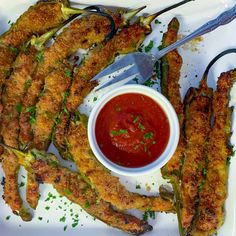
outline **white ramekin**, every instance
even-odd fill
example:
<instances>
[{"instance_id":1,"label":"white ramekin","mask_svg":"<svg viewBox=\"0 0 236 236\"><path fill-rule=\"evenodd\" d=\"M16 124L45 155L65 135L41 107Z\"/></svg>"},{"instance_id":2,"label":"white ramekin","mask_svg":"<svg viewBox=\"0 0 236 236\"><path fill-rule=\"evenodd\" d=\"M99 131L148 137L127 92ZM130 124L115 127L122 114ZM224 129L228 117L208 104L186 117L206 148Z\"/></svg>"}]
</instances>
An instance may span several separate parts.
<instances>
[{"instance_id":1,"label":"white ramekin","mask_svg":"<svg viewBox=\"0 0 236 236\"><path fill-rule=\"evenodd\" d=\"M97 158L104 166L112 171L122 175L130 176L134 176L148 174L155 171L159 169L167 163L170 159L174 153L177 147L179 138L179 124L178 119L176 113L174 109L170 103L162 94L151 88L141 85L125 85L112 90L103 96L97 103L93 109L89 117L88 126L88 137L91 148L94 154ZM165 149L159 158L158 158L153 162L143 167L133 168L129 168L118 165L109 160L102 152L99 147L96 140L95 130L96 120L101 110L105 105L109 101L113 98L119 95L126 94L128 93L137 93L145 95L151 98L159 104L166 114L168 118L170 127L170 135L168 143Z\"/></svg>"}]
</instances>

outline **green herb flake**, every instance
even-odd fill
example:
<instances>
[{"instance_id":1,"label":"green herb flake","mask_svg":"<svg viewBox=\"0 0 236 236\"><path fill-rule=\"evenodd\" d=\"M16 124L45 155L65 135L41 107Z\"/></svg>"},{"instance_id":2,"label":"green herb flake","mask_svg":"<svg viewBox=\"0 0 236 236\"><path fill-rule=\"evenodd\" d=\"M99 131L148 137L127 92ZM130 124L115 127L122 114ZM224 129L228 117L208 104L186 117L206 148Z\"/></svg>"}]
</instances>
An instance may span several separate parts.
<instances>
[{"instance_id":1,"label":"green herb flake","mask_svg":"<svg viewBox=\"0 0 236 236\"><path fill-rule=\"evenodd\" d=\"M68 69L66 68L64 71L64 72L66 76L66 77L71 78L72 76L72 72Z\"/></svg>"},{"instance_id":2,"label":"green herb flake","mask_svg":"<svg viewBox=\"0 0 236 236\"><path fill-rule=\"evenodd\" d=\"M38 220L42 221L43 217L38 217Z\"/></svg>"},{"instance_id":3,"label":"green herb flake","mask_svg":"<svg viewBox=\"0 0 236 236\"><path fill-rule=\"evenodd\" d=\"M151 40L148 45L144 47L144 50L147 54L147 52L150 52L154 45L154 41L152 40Z\"/></svg>"},{"instance_id":4,"label":"green herb flake","mask_svg":"<svg viewBox=\"0 0 236 236\"><path fill-rule=\"evenodd\" d=\"M111 133L113 136L124 134L127 134L129 132L127 130L121 129L118 131L112 130Z\"/></svg>"},{"instance_id":5,"label":"green herb flake","mask_svg":"<svg viewBox=\"0 0 236 236\"><path fill-rule=\"evenodd\" d=\"M78 225L78 221L75 221L72 225L73 229L74 228Z\"/></svg>"},{"instance_id":6,"label":"green herb flake","mask_svg":"<svg viewBox=\"0 0 236 236\"><path fill-rule=\"evenodd\" d=\"M93 100L93 102L97 101L97 97L94 97Z\"/></svg>"},{"instance_id":7,"label":"green herb flake","mask_svg":"<svg viewBox=\"0 0 236 236\"><path fill-rule=\"evenodd\" d=\"M64 226L63 230L66 231L68 226L66 226L68 225Z\"/></svg>"},{"instance_id":8,"label":"green herb flake","mask_svg":"<svg viewBox=\"0 0 236 236\"><path fill-rule=\"evenodd\" d=\"M6 220L9 220L11 216L10 215L6 217Z\"/></svg>"},{"instance_id":9,"label":"green herb flake","mask_svg":"<svg viewBox=\"0 0 236 236\"><path fill-rule=\"evenodd\" d=\"M156 24L161 24L161 22L157 19L153 22Z\"/></svg>"},{"instance_id":10,"label":"green herb flake","mask_svg":"<svg viewBox=\"0 0 236 236\"><path fill-rule=\"evenodd\" d=\"M85 203L85 208L89 208L90 207L90 203L87 199Z\"/></svg>"},{"instance_id":11,"label":"green herb flake","mask_svg":"<svg viewBox=\"0 0 236 236\"><path fill-rule=\"evenodd\" d=\"M60 218L59 221L61 222L65 222L66 221L66 217L64 216Z\"/></svg>"},{"instance_id":12,"label":"green herb flake","mask_svg":"<svg viewBox=\"0 0 236 236\"><path fill-rule=\"evenodd\" d=\"M57 125L61 123L61 121L60 117L56 117L55 120L55 124Z\"/></svg>"},{"instance_id":13,"label":"green herb flake","mask_svg":"<svg viewBox=\"0 0 236 236\"><path fill-rule=\"evenodd\" d=\"M25 83L25 90L27 90L32 84L32 79L28 79Z\"/></svg>"},{"instance_id":14,"label":"green herb flake","mask_svg":"<svg viewBox=\"0 0 236 236\"><path fill-rule=\"evenodd\" d=\"M10 51L14 53L14 54L18 54L19 50L16 48L11 46L7 47L11 50Z\"/></svg>"},{"instance_id":15,"label":"green herb flake","mask_svg":"<svg viewBox=\"0 0 236 236\"><path fill-rule=\"evenodd\" d=\"M133 121L134 124L138 122L140 118L139 116L136 116L134 120Z\"/></svg>"},{"instance_id":16,"label":"green herb flake","mask_svg":"<svg viewBox=\"0 0 236 236\"><path fill-rule=\"evenodd\" d=\"M153 135L155 135L151 132L146 133L144 135L144 139L149 139L153 138Z\"/></svg>"},{"instance_id":17,"label":"green herb flake","mask_svg":"<svg viewBox=\"0 0 236 236\"><path fill-rule=\"evenodd\" d=\"M26 186L25 185L24 181L23 183L22 181L19 185L19 188Z\"/></svg>"},{"instance_id":18,"label":"green herb flake","mask_svg":"<svg viewBox=\"0 0 236 236\"><path fill-rule=\"evenodd\" d=\"M71 195L72 194L71 190L66 188L65 190L64 188L64 193L67 195Z\"/></svg>"},{"instance_id":19,"label":"green herb flake","mask_svg":"<svg viewBox=\"0 0 236 236\"><path fill-rule=\"evenodd\" d=\"M48 206L46 206L45 209L48 210L51 208Z\"/></svg>"},{"instance_id":20,"label":"green herb flake","mask_svg":"<svg viewBox=\"0 0 236 236\"><path fill-rule=\"evenodd\" d=\"M138 183L136 186L136 189L141 189L141 187Z\"/></svg>"},{"instance_id":21,"label":"green herb flake","mask_svg":"<svg viewBox=\"0 0 236 236\"><path fill-rule=\"evenodd\" d=\"M16 109L18 113L21 113L22 109L22 105L23 104L20 103L16 104Z\"/></svg>"},{"instance_id":22,"label":"green herb flake","mask_svg":"<svg viewBox=\"0 0 236 236\"><path fill-rule=\"evenodd\" d=\"M64 99L68 97L69 96L69 92L67 91L65 91L64 94Z\"/></svg>"},{"instance_id":23,"label":"green herb flake","mask_svg":"<svg viewBox=\"0 0 236 236\"><path fill-rule=\"evenodd\" d=\"M44 60L44 51L39 51L36 55L36 61L39 62L43 62Z\"/></svg>"},{"instance_id":24,"label":"green herb flake","mask_svg":"<svg viewBox=\"0 0 236 236\"><path fill-rule=\"evenodd\" d=\"M140 123L139 122L138 128L142 131L146 130L145 129L145 127Z\"/></svg>"}]
</instances>

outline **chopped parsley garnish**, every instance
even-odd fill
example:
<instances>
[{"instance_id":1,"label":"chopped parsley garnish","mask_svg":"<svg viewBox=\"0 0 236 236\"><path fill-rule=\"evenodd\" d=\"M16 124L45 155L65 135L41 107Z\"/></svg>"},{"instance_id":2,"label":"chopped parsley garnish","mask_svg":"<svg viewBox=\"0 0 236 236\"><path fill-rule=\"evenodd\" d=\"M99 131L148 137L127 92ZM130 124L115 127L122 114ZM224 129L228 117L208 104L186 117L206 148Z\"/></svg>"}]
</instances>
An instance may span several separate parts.
<instances>
[{"instance_id":1,"label":"chopped parsley garnish","mask_svg":"<svg viewBox=\"0 0 236 236\"><path fill-rule=\"evenodd\" d=\"M72 73L69 69L65 69L64 72L67 77L71 78L72 77Z\"/></svg>"},{"instance_id":2,"label":"chopped parsley garnish","mask_svg":"<svg viewBox=\"0 0 236 236\"><path fill-rule=\"evenodd\" d=\"M36 55L36 61L39 62L43 62L44 60L44 51L39 51Z\"/></svg>"},{"instance_id":3,"label":"chopped parsley garnish","mask_svg":"<svg viewBox=\"0 0 236 236\"><path fill-rule=\"evenodd\" d=\"M142 131L146 130L145 129L145 127L140 123L139 122L138 128Z\"/></svg>"},{"instance_id":4,"label":"chopped parsley garnish","mask_svg":"<svg viewBox=\"0 0 236 236\"><path fill-rule=\"evenodd\" d=\"M151 132L146 133L144 135L144 139L149 139L153 138L153 135L155 135Z\"/></svg>"},{"instance_id":5,"label":"chopped parsley garnish","mask_svg":"<svg viewBox=\"0 0 236 236\"><path fill-rule=\"evenodd\" d=\"M56 117L55 120L55 124L57 125L61 123L61 121L60 117Z\"/></svg>"},{"instance_id":6,"label":"chopped parsley garnish","mask_svg":"<svg viewBox=\"0 0 236 236\"><path fill-rule=\"evenodd\" d=\"M21 113L22 109L22 105L23 104L20 103L16 104L16 109L18 113Z\"/></svg>"},{"instance_id":7,"label":"chopped parsley garnish","mask_svg":"<svg viewBox=\"0 0 236 236\"><path fill-rule=\"evenodd\" d=\"M150 87L155 86L153 85L157 84L157 82L152 80L153 79L151 79L147 80L144 84L145 86Z\"/></svg>"},{"instance_id":8,"label":"chopped parsley garnish","mask_svg":"<svg viewBox=\"0 0 236 236\"><path fill-rule=\"evenodd\" d=\"M8 47L10 50L11 51L15 54L18 54L18 49L14 47L10 46Z\"/></svg>"},{"instance_id":9,"label":"chopped parsley garnish","mask_svg":"<svg viewBox=\"0 0 236 236\"><path fill-rule=\"evenodd\" d=\"M42 221L43 217L38 217L38 220Z\"/></svg>"},{"instance_id":10,"label":"chopped parsley garnish","mask_svg":"<svg viewBox=\"0 0 236 236\"><path fill-rule=\"evenodd\" d=\"M65 194L70 195L72 194L71 190L66 188L67 189L64 189Z\"/></svg>"},{"instance_id":11,"label":"chopped parsley garnish","mask_svg":"<svg viewBox=\"0 0 236 236\"><path fill-rule=\"evenodd\" d=\"M11 216L10 215L6 217L6 220L9 220Z\"/></svg>"},{"instance_id":12,"label":"chopped parsley garnish","mask_svg":"<svg viewBox=\"0 0 236 236\"><path fill-rule=\"evenodd\" d=\"M144 47L144 49L146 53L149 52L150 52L154 45L154 41L152 40L151 40L148 45Z\"/></svg>"},{"instance_id":13,"label":"chopped parsley garnish","mask_svg":"<svg viewBox=\"0 0 236 236\"><path fill-rule=\"evenodd\" d=\"M68 97L69 96L69 92L67 91L65 91L64 94L64 99Z\"/></svg>"},{"instance_id":14,"label":"chopped parsley garnish","mask_svg":"<svg viewBox=\"0 0 236 236\"><path fill-rule=\"evenodd\" d=\"M26 90L30 87L32 83L32 79L28 79L25 83L25 90Z\"/></svg>"},{"instance_id":15,"label":"chopped parsley garnish","mask_svg":"<svg viewBox=\"0 0 236 236\"><path fill-rule=\"evenodd\" d=\"M155 219L155 212L150 210L149 208L146 212L145 210L145 213L143 215L143 220L147 221L150 216L151 219Z\"/></svg>"},{"instance_id":16,"label":"chopped parsley garnish","mask_svg":"<svg viewBox=\"0 0 236 236\"><path fill-rule=\"evenodd\" d=\"M140 118L139 116L136 116L134 120L133 121L134 124L138 122Z\"/></svg>"},{"instance_id":17,"label":"chopped parsley garnish","mask_svg":"<svg viewBox=\"0 0 236 236\"><path fill-rule=\"evenodd\" d=\"M93 102L97 101L97 97L94 97L93 100Z\"/></svg>"},{"instance_id":18,"label":"chopped parsley garnish","mask_svg":"<svg viewBox=\"0 0 236 236\"><path fill-rule=\"evenodd\" d=\"M63 230L66 231L67 230L67 226L68 225L64 226Z\"/></svg>"},{"instance_id":19,"label":"chopped parsley garnish","mask_svg":"<svg viewBox=\"0 0 236 236\"><path fill-rule=\"evenodd\" d=\"M64 216L60 218L59 221L61 222L65 222L66 221L66 217Z\"/></svg>"},{"instance_id":20,"label":"chopped parsley garnish","mask_svg":"<svg viewBox=\"0 0 236 236\"><path fill-rule=\"evenodd\" d=\"M85 208L89 208L90 207L90 203L87 199L85 203Z\"/></svg>"},{"instance_id":21,"label":"chopped parsley garnish","mask_svg":"<svg viewBox=\"0 0 236 236\"><path fill-rule=\"evenodd\" d=\"M19 184L19 188L23 187L24 185L25 187L25 183L23 182L22 182Z\"/></svg>"},{"instance_id":22,"label":"chopped parsley garnish","mask_svg":"<svg viewBox=\"0 0 236 236\"><path fill-rule=\"evenodd\" d=\"M153 22L156 24L161 24L161 22L157 19Z\"/></svg>"},{"instance_id":23,"label":"chopped parsley garnish","mask_svg":"<svg viewBox=\"0 0 236 236\"><path fill-rule=\"evenodd\" d=\"M51 208L48 206L46 206L45 209L48 210Z\"/></svg>"},{"instance_id":24,"label":"chopped parsley garnish","mask_svg":"<svg viewBox=\"0 0 236 236\"><path fill-rule=\"evenodd\" d=\"M36 106L32 106L34 107L28 107L26 108L26 112L30 113L30 124L34 124L36 120Z\"/></svg>"},{"instance_id":25,"label":"chopped parsley garnish","mask_svg":"<svg viewBox=\"0 0 236 236\"><path fill-rule=\"evenodd\" d=\"M68 115L69 115L69 112L67 108L66 107L62 110Z\"/></svg>"},{"instance_id":26,"label":"chopped parsley garnish","mask_svg":"<svg viewBox=\"0 0 236 236\"><path fill-rule=\"evenodd\" d=\"M136 189L141 189L141 187L138 183L136 186Z\"/></svg>"},{"instance_id":27,"label":"chopped parsley garnish","mask_svg":"<svg viewBox=\"0 0 236 236\"><path fill-rule=\"evenodd\" d=\"M126 134L129 132L127 130L121 129L118 131L113 130L112 129L111 134L115 136L117 135Z\"/></svg>"},{"instance_id":28,"label":"chopped parsley garnish","mask_svg":"<svg viewBox=\"0 0 236 236\"><path fill-rule=\"evenodd\" d=\"M75 228L78 224L78 220L74 221L74 223L72 223L72 227Z\"/></svg>"}]
</instances>

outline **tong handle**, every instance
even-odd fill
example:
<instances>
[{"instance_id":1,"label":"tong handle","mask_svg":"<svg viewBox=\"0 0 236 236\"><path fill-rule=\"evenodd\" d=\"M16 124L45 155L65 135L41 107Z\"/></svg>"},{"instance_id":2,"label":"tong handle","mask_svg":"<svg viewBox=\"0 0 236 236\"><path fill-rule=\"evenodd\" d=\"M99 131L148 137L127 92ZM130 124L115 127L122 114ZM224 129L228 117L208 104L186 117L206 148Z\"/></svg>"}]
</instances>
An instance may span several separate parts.
<instances>
[{"instance_id":1,"label":"tong handle","mask_svg":"<svg viewBox=\"0 0 236 236\"><path fill-rule=\"evenodd\" d=\"M201 36L214 30L219 27L219 26L224 25L229 23L236 18L236 4L234 7L229 10L226 11L221 14L216 18L210 21L203 25L199 28L189 35L181 39L169 46L159 51L156 56L156 59L159 59L165 55L169 52L179 47L193 39L197 37Z\"/></svg>"}]
</instances>

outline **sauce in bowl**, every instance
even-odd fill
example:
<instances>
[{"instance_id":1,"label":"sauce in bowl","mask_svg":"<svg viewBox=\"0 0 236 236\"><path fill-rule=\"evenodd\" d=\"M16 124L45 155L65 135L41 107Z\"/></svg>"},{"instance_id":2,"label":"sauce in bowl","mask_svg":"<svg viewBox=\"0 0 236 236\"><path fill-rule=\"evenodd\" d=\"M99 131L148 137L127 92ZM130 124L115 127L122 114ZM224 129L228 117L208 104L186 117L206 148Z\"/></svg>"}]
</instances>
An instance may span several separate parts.
<instances>
[{"instance_id":1,"label":"sauce in bowl","mask_svg":"<svg viewBox=\"0 0 236 236\"><path fill-rule=\"evenodd\" d=\"M165 149L168 143L170 135L170 125L167 116L159 104L149 97L145 95L137 93L125 93L117 96L108 101L98 114L95 126L95 134L98 145L103 154L112 162L124 167L134 168L146 166L159 158Z\"/></svg>"}]
</instances>

